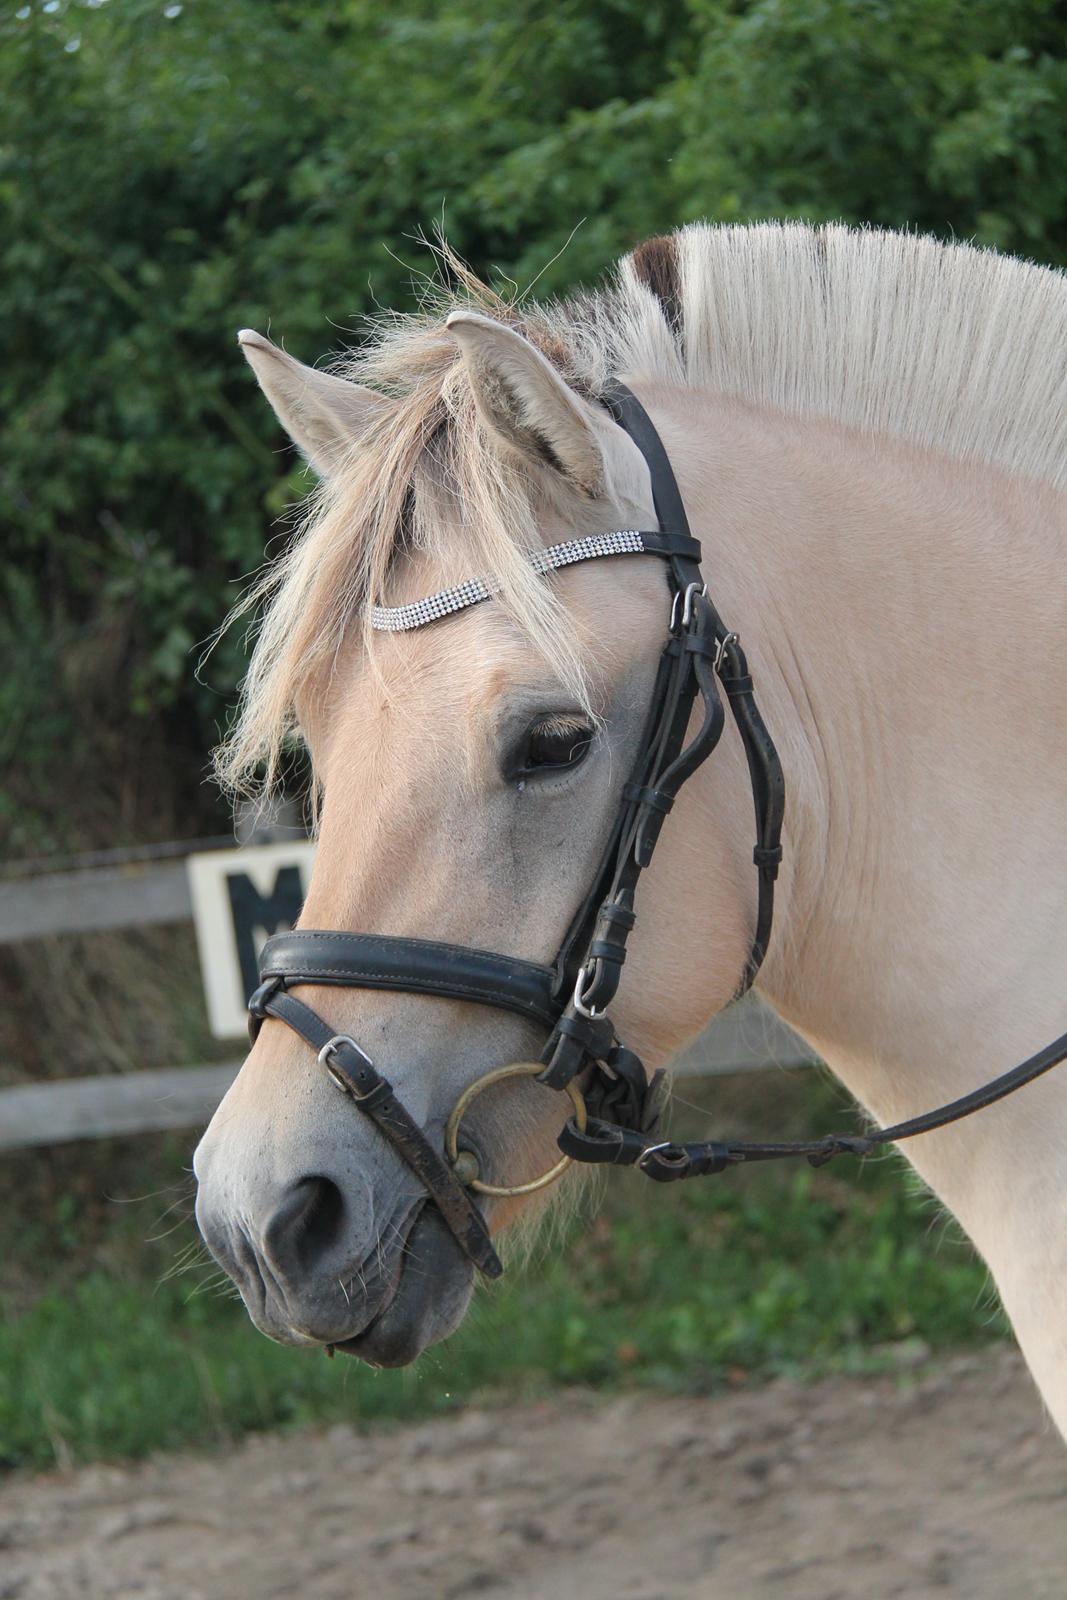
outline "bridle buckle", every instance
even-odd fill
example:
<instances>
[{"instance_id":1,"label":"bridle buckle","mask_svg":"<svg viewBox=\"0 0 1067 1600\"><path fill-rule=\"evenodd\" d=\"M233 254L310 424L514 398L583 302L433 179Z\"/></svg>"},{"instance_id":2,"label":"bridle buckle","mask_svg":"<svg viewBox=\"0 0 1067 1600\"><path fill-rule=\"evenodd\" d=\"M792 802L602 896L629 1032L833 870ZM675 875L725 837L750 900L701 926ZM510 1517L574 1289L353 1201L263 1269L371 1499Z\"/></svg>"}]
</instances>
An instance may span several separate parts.
<instances>
[{"instance_id":1,"label":"bridle buckle","mask_svg":"<svg viewBox=\"0 0 1067 1600\"><path fill-rule=\"evenodd\" d=\"M646 1164L651 1156L660 1151L672 1147L674 1141L666 1140L646 1147L638 1158L635 1164L640 1171L647 1171Z\"/></svg>"},{"instance_id":2,"label":"bridle buckle","mask_svg":"<svg viewBox=\"0 0 1067 1600\"><path fill-rule=\"evenodd\" d=\"M717 642L713 662L713 670L720 675L726 651L731 645L739 643L739 634L735 631L730 631L723 635Z\"/></svg>"},{"instance_id":3,"label":"bridle buckle","mask_svg":"<svg viewBox=\"0 0 1067 1600\"><path fill-rule=\"evenodd\" d=\"M339 1071L332 1063L330 1058L335 1050L342 1045L350 1046L368 1064L373 1065L366 1053L352 1036L344 1034L336 1034L327 1041L317 1053L317 1061L326 1071L331 1080L339 1090L347 1096L357 1101L367 1098L367 1094L361 1094L354 1087L351 1079Z\"/></svg>"},{"instance_id":4,"label":"bridle buckle","mask_svg":"<svg viewBox=\"0 0 1067 1600\"><path fill-rule=\"evenodd\" d=\"M590 970L593 964L587 964L581 968L576 983L572 1002L575 1009L580 1015L592 1020L601 1015L601 1011L584 1000L584 991L587 986L595 982L595 971Z\"/></svg>"},{"instance_id":5,"label":"bridle buckle","mask_svg":"<svg viewBox=\"0 0 1067 1600\"><path fill-rule=\"evenodd\" d=\"M687 628L691 622L696 597L705 597L707 592L707 584L694 582L688 584L684 590L676 590L672 602L669 630L672 635L677 631L679 606L681 606L681 628Z\"/></svg>"}]
</instances>

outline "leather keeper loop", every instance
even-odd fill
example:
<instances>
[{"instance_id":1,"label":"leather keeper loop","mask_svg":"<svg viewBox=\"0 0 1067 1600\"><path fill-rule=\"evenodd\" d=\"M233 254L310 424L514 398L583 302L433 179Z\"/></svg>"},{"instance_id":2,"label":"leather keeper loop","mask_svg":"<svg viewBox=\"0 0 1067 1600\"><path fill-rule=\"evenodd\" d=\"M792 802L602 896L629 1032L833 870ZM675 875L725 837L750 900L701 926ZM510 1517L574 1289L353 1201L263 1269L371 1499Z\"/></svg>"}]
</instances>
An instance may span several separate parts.
<instances>
[{"instance_id":1,"label":"leather keeper loop","mask_svg":"<svg viewBox=\"0 0 1067 1600\"><path fill-rule=\"evenodd\" d=\"M622 944L600 939L594 939L589 946L589 957L598 961L607 961L621 966L624 962L627 954L626 947Z\"/></svg>"},{"instance_id":2,"label":"leather keeper loop","mask_svg":"<svg viewBox=\"0 0 1067 1600\"><path fill-rule=\"evenodd\" d=\"M758 845L753 848L753 862L761 871L766 870L773 879L777 877L779 867L783 858L782 846L766 847Z\"/></svg>"},{"instance_id":3,"label":"leather keeper loop","mask_svg":"<svg viewBox=\"0 0 1067 1600\"><path fill-rule=\"evenodd\" d=\"M556 1034L581 1044L594 1059L602 1059L614 1044L614 1029L605 1017L588 1018L573 1012L566 1012L556 1025Z\"/></svg>"},{"instance_id":4,"label":"leather keeper loop","mask_svg":"<svg viewBox=\"0 0 1067 1600\"><path fill-rule=\"evenodd\" d=\"M279 975L267 979L259 984L250 997L247 1004L247 1008L252 1017L262 1020L268 1015L267 1008L270 1001L282 985L283 980Z\"/></svg>"},{"instance_id":5,"label":"leather keeper loop","mask_svg":"<svg viewBox=\"0 0 1067 1600\"><path fill-rule=\"evenodd\" d=\"M641 1135L613 1124L591 1118L584 1132L579 1130L572 1117L566 1123L557 1140L557 1144L562 1153L581 1164L629 1166L635 1164L644 1146L644 1140Z\"/></svg>"},{"instance_id":6,"label":"leather keeper loop","mask_svg":"<svg viewBox=\"0 0 1067 1600\"><path fill-rule=\"evenodd\" d=\"M689 1149L691 1160L687 1176L710 1175L720 1174L736 1163L729 1145L712 1141Z\"/></svg>"},{"instance_id":7,"label":"leather keeper loop","mask_svg":"<svg viewBox=\"0 0 1067 1600\"><path fill-rule=\"evenodd\" d=\"M735 698L755 692L752 676L746 673L735 676L728 676L720 674L720 681L724 690L728 697Z\"/></svg>"},{"instance_id":8,"label":"leather keeper loop","mask_svg":"<svg viewBox=\"0 0 1067 1600\"><path fill-rule=\"evenodd\" d=\"M369 1112L379 1108L394 1096L392 1088L387 1080L382 1079L365 1092L361 1092L339 1065L335 1062L331 1065L330 1074L333 1080L342 1091L350 1095L364 1111Z\"/></svg>"},{"instance_id":9,"label":"leather keeper loop","mask_svg":"<svg viewBox=\"0 0 1067 1600\"><path fill-rule=\"evenodd\" d=\"M588 1058L584 1047L576 1041L558 1036L542 1058L546 1062L543 1071L537 1075L536 1081L553 1090L562 1091L584 1067Z\"/></svg>"},{"instance_id":10,"label":"leather keeper loop","mask_svg":"<svg viewBox=\"0 0 1067 1600\"><path fill-rule=\"evenodd\" d=\"M247 1004L248 1016L247 1029L250 1046L255 1044L261 1027L268 1014L267 1007L270 1001L283 985L283 980L280 976L269 978L259 984L250 997Z\"/></svg>"},{"instance_id":11,"label":"leather keeper loop","mask_svg":"<svg viewBox=\"0 0 1067 1600\"><path fill-rule=\"evenodd\" d=\"M598 925L615 924L629 931L635 925L636 917L634 910L615 901L607 900L601 906L598 913Z\"/></svg>"},{"instance_id":12,"label":"leather keeper loop","mask_svg":"<svg viewBox=\"0 0 1067 1600\"><path fill-rule=\"evenodd\" d=\"M628 801L665 815L669 814L674 804L674 796L665 790L628 783L623 790L623 798Z\"/></svg>"},{"instance_id":13,"label":"leather keeper loop","mask_svg":"<svg viewBox=\"0 0 1067 1600\"><path fill-rule=\"evenodd\" d=\"M719 1174L734 1164L729 1146L723 1143L709 1142L704 1144L684 1145L669 1144L660 1149L652 1148L637 1165L653 1182L668 1183L696 1176Z\"/></svg>"},{"instance_id":14,"label":"leather keeper loop","mask_svg":"<svg viewBox=\"0 0 1067 1600\"><path fill-rule=\"evenodd\" d=\"M642 531L642 537L645 553L689 561L699 565L702 555L700 542L690 534L683 534L664 528L658 531Z\"/></svg>"},{"instance_id":15,"label":"leather keeper loop","mask_svg":"<svg viewBox=\"0 0 1067 1600\"><path fill-rule=\"evenodd\" d=\"M569 1010L559 1020L541 1058L545 1063L544 1069L537 1077L537 1081L552 1089L561 1090L591 1061L603 1060L615 1043L613 1026L607 1017L587 1018Z\"/></svg>"}]
</instances>

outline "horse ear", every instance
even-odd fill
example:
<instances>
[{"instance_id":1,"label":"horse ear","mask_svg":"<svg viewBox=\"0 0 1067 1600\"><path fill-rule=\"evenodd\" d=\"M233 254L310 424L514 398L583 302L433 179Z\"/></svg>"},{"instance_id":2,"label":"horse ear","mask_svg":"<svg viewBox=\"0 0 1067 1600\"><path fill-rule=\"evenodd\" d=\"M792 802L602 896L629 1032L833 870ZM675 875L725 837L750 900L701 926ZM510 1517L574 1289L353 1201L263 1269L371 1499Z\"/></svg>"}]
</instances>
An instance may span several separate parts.
<instances>
[{"instance_id":1,"label":"horse ear","mask_svg":"<svg viewBox=\"0 0 1067 1600\"><path fill-rule=\"evenodd\" d=\"M603 428L597 413L565 381L545 357L526 338L505 325L474 312L453 311L445 324L459 347L468 372L479 414L507 447L557 471L589 498L602 494L605 484L604 449L599 436Z\"/></svg>"},{"instance_id":2,"label":"horse ear","mask_svg":"<svg viewBox=\"0 0 1067 1600\"><path fill-rule=\"evenodd\" d=\"M390 401L375 392L350 381L304 365L252 329L242 329L237 339L279 421L295 444L319 475L327 478L348 449L365 434L371 424L392 408Z\"/></svg>"}]
</instances>

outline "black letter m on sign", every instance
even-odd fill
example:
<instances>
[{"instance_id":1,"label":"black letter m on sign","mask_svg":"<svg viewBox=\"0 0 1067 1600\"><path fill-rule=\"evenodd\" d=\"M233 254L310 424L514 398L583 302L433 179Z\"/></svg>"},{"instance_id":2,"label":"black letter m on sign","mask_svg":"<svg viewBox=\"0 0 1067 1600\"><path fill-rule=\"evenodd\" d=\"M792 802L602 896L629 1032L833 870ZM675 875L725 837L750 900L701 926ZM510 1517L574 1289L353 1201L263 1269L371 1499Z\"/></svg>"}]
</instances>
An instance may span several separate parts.
<instances>
[{"instance_id":1,"label":"black letter m on sign","mask_svg":"<svg viewBox=\"0 0 1067 1600\"><path fill-rule=\"evenodd\" d=\"M248 998L258 984L258 946L263 942L255 937L260 930L267 938L282 928L289 928L296 922L302 905L303 893L300 871L296 865L279 869L272 889L268 895L261 895L246 873L227 874L226 878L244 995Z\"/></svg>"}]
</instances>

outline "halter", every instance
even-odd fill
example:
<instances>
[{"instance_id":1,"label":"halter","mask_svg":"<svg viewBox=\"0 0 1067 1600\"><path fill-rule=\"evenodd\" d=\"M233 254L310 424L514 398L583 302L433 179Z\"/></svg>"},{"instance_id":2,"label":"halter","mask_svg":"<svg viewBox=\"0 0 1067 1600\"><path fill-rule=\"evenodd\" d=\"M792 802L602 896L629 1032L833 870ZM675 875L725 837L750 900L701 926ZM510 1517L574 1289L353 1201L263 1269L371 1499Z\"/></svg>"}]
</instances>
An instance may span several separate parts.
<instances>
[{"instance_id":1,"label":"halter","mask_svg":"<svg viewBox=\"0 0 1067 1600\"><path fill-rule=\"evenodd\" d=\"M615 383L601 398L615 421L635 443L648 464L658 529L610 531L548 547L529 558L539 574L595 559L648 554L663 562L670 595L670 620L644 728L603 856L551 966L441 941L302 929L272 937L262 950L259 986L249 1001L251 1039L268 1016L286 1023L306 1040L336 1085L372 1120L424 1185L463 1252L489 1278L503 1271L471 1191L500 1196L530 1193L554 1181L571 1161L634 1166L659 1183L714 1173L744 1162L803 1155L816 1167L842 1153L857 1155L944 1125L1002 1098L1067 1057L1067 1035L983 1088L922 1117L865 1135L830 1134L816 1140L771 1144L656 1141L664 1074L647 1075L641 1060L618 1040L606 1010L617 991L635 914L635 892L679 789L717 746L725 721L719 688L725 696L745 750L755 811L757 906L751 945L736 994L747 992L764 960L770 937L784 810L784 778L775 748L759 713L740 637L726 626L708 597L700 568L701 558L665 448L644 408L627 388ZM444 1155L434 1147L356 1041L334 1029L290 991L307 984L386 989L469 1001L513 1012L544 1029L548 1037L540 1061L496 1067L466 1087L445 1124ZM494 1083L527 1075L569 1097L572 1113L557 1141L563 1156L549 1171L525 1184L497 1185L484 1181L477 1155L459 1145L463 1117L475 1097ZM372 608L371 623L382 631L402 632L428 625L492 598L490 587L477 577L409 605ZM699 726L686 740L699 701Z\"/></svg>"}]
</instances>

